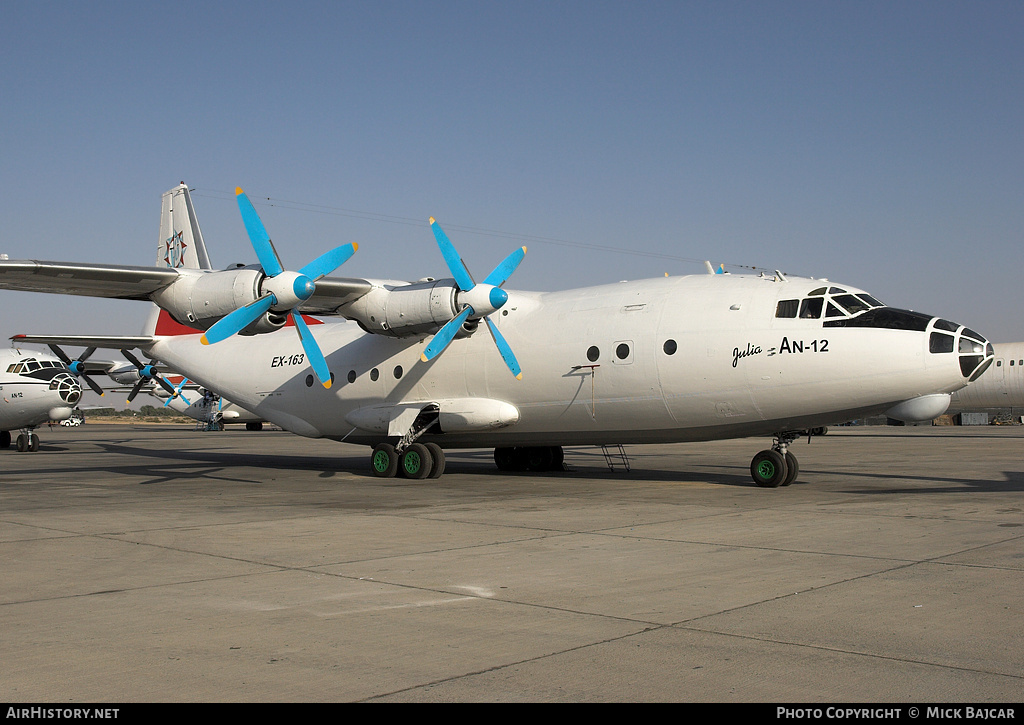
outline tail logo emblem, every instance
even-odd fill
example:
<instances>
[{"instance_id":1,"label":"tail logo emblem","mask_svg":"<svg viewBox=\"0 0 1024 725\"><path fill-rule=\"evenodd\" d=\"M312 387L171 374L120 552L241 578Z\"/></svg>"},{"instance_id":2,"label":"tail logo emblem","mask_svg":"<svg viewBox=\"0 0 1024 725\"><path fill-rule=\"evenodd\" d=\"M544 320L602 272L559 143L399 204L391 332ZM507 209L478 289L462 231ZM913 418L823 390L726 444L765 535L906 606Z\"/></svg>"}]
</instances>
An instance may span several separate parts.
<instances>
[{"instance_id":1,"label":"tail logo emblem","mask_svg":"<svg viewBox=\"0 0 1024 725\"><path fill-rule=\"evenodd\" d=\"M173 268L181 267L184 262L184 251L187 246L183 241L183 232L172 233L171 237L165 240L166 252L165 261L168 267Z\"/></svg>"}]
</instances>

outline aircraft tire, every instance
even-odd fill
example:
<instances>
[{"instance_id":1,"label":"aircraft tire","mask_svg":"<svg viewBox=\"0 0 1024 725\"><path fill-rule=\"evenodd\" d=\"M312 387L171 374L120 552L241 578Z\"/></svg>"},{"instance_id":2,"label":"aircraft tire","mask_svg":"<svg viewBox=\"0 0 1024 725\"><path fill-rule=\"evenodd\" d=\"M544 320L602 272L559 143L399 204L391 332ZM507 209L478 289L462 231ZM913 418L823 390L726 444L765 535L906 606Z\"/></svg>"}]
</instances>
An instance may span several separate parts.
<instances>
[{"instance_id":1,"label":"aircraft tire","mask_svg":"<svg viewBox=\"0 0 1024 725\"><path fill-rule=\"evenodd\" d=\"M5 449L11 447L11 435L9 431L0 431L0 449Z\"/></svg>"},{"instance_id":2,"label":"aircraft tire","mask_svg":"<svg viewBox=\"0 0 1024 725\"><path fill-rule=\"evenodd\" d=\"M787 468L787 474L781 485L782 486L789 486L796 480L799 474L799 466L796 456L790 452L788 450L785 455L785 460Z\"/></svg>"},{"instance_id":3,"label":"aircraft tire","mask_svg":"<svg viewBox=\"0 0 1024 725\"><path fill-rule=\"evenodd\" d=\"M551 448L553 456L551 470L564 470L564 449L560 446L552 446Z\"/></svg>"},{"instance_id":4,"label":"aircraft tire","mask_svg":"<svg viewBox=\"0 0 1024 725\"><path fill-rule=\"evenodd\" d=\"M393 446L388 443L380 443L374 449L371 458L371 468L375 476L388 478L396 476L398 468L398 456Z\"/></svg>"},{"instance_id":5,"label":"aircraft tire","mask_svg":"<svg viewBox=\"0 0 1024 725\"><path fill-rule=\"evenodd\" d=\"M428 477L432 479L440 478L444 472L446 464L445 455L442 448L437 443L426 443L424 444L430 453L432 458L432 466Z\"/></svg>"},{"instance_id":6,"label":"aircraft tire","mask_svg":"<svg viewBox=\"0 0 1024 725\"><path fill-rule=\"evenodd\" d=\"M533 472L542 472L550 470L553 466L554 458L552 447L531 447L524 450L527 469Z\"/></svg>"},{"instance_id":7,"label":"aircraft tire","mask_svg":"<svg viewBox=\"0 0 1024 725\"><path fill-rule=\"evenodd\" d=\"M779 487L787 477L788 471L785 458L779 452L768 449L760 452L753 457L750 466L750 473L755 483L760 487L767 487L772 488Z\"/></svg>"},{"instance_id":8,"label":"aircraft tire","mask_svg":"<svg viewBox=\"0 0 1024 725\"><path fill-rule=\"evenodd\" d=\"M16 444L17 450L19 452L23 452L27 451L28 447L28 442L26 436L22 434L18 436Z\"/></svg>"},{"instance_id":9,"label":"aircraft tire","mask_svg":"<svg viewBox=\"0 0 1024 725\"><path fill-rule=\"evenodd\" d=\"M247 422L245 425L247 431L261 431L263 428L263 422Z\"/></svg>"},{"instance_id":10,"label":"aircraft tire","mask_svg":"<svg viewBox=\"0 0 1024 725\"><path fill-rule=\"evenodd\" d=\"M39 437L35 435L31 435L29 439L28 444L28 449L30 452L34 452L38 451L40 443Z\"/></svg>"},{"instance_id":11,"label":"aircraft tire","mask_svg":"<svg viewBox=\"0 0 1024 725\"><path fill-rule=\"evenodd\" d=\"M399 467L404 477L416 480L421 480L426 478L430 475L433 464L429 450L421 443L413 443L400 456Z\"/></svg>"},{"instance_id":12,"label":"aircraft tire","mask_svg":"<svg viewBox=\"0 0 1024 725\"><path fill-rule=\"evenodd\" d=\"M508 447L500 447L494 449L494 460L497 467L500 471L509 471L514 470L514 463L516 454L514 448Z\"/></svg>"}]
</instances>

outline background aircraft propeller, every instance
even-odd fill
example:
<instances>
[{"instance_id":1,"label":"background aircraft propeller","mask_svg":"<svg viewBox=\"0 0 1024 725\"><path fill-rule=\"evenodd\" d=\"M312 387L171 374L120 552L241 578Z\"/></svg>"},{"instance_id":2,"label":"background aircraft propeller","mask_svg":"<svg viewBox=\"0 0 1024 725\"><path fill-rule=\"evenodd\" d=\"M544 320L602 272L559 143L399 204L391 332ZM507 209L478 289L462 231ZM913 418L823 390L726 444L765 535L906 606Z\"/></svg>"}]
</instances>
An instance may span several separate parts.
<instances>
[{"instance_id":1,"label":"background aircraft propeller","mask_svg":"<svg viewBox=\"0 0 1024 725\"><path fill-rule=\"evenodd\" d=\"M527 250L525 246L516 250L509 255L479 284L475 282L454 246L434 219L430 217L430 225L446 263L454 278L459 291L457 301L465 306L459 314L443 326L435 335L422 354L422 361L433 360L449 345L466 319L484 319L500 354L514 376L518 379L522 379L522 371L510 347L489 316L507 303L508 295L501 287L522 261Z\"/></svg>"},{"instance_id":2,"label":"background aircraft propeller","mask_svg":"<svg viewBox=\"0 0 1024 725\"><path fill-rule=\"evenodd\" d=\"M333 271L351 257L359 246L353 243L340 246L322 255L295 272L285 270L266 230L250 201L241 188L236 188L236 198L249 237L265 275L261 287L264 293L260 298L228 314L208 329L201 339L202 344L212 344L223 340L241 331L268 311L287 312L294 324L304 351L318 379L325 388L331 388L331 374L323 354L297 308L315 292L315 282Z\"/></svg>"},{"instance_id":3,"label":"background aircraft propeller","mask_svg":"<svg viewBox=\"0 0 1024 725\"><path fill-rule=\"evenodd\" d=\"M191 403L182 391L185 385L189 382L188 379L183 377L180 383L174 387L175 392L163 403L166 408L175 397L179 397L191 406Z\"/></svg>"},{"instance_id":4,"label":"background aircraft propeller","mask_svg":"<svg viewBox=\"0 0 1024 725\"><path fill-rule=\"evenodd\" d=\"M173 397L177 394L174 387L163 377L152 363L148 364L144 364L140 360L127 350L121 350L122 355L137 367L139 374L139 381L134 385L127 398L126 403L131 403L138 393L143 385L148 381L154 381L162 387Z\"/></svg>"},{"instance_id":5,"label":"background aircraft propeller","mask_svg":"<svg viewBox=\"0 0 1024 725\"><path fill-rule=\"evenodd\" d=\"M47 346L68 366L72 373L86 382L92 390L101 396L105 393L99 384L92 380L85 370L84 362L98 349L94 347L88 347L78 359L73 360L56 345L51 344Z\"/></svg>"}]
</instances>

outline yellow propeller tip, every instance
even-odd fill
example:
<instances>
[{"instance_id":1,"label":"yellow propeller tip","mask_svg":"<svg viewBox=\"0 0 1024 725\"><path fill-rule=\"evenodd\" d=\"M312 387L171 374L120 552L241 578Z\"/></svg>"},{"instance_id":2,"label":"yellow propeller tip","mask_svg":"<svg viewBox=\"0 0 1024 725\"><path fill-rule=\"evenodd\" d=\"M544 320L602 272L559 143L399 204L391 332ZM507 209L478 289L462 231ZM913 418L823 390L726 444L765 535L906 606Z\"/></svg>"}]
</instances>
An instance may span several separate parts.
<instances>
[{"instance_id":1,"label":"yellow propeller tip","mask_svg":"<svg viewBox=\"0 0 1024 725\"><path fill-rule=\"evenodd\" d=\"M519 374L515 376L517 380L521 380L522 378L522 373L519 373Z\"/></svg>"},{"instance_id":2,"label":"yellow propeller tip","mask_svg":"<svg viewBox=\"0 0 1024 725\"><path fill-rule=\"evenodd\" d=\"M203 335L200 340L201 344L205 345L209 345L210 344L206 336L204 335Z\"/></svg>"},{"instance_id":3,"label":"yellow propeller tip","mask_svg":"<svg viewBox=\"0 0 1024 725\"><path fill-rule=\"evenodd\" d=\"M241 187L236 187L235 191L236 195L241 195L244 193Z\"/></svg>"},{"instance_id":4,"label":"yellow propeller tip","mask_svg":"<svg viewBox=\"0 0 1024 725\"><path fill-rule=\"evenodd\" d=\"M435 223L435 219L432 217L430 217L429 220L429 222L431 225Z\"/></svg>"},{"instance_id":5,"label":"yellow propeller tip","mask_svg":"<svg viewBox=\"0 0 1024 725\"><path fill-rule=\"evenodd\" d=\"M425 354L421 354L421 361L424 362L429 362L429 360Z\"/></svg>"},{"instance_id":6,"label":"yellow propeller tip","mask_svg":"<svg viewBox=\"0 0 1024 725\"><path fill-rule=\"evenodd\" d=\"M328 380L322 383L324 388L326 389L330 389L332 385L332 382L329 378Z\"/></svg>"},{"instance_id":7,"label":"yellow propeller tip","mask_svg":"<svg viewBox=\"0 0 1024 725\"><path fill-rule=\"evenodd\" d=\"M359 244L355 242L352 243L352 244L354 251L358 251L359 247Z\"/></svg>"},{"instance_id":8,"label":"yellow propeller tip","mask_svg":"<svg viewBox=\"0 0 1024 725\"><path fill-rule=\"evenodd\" d=\"M524 253L524 255L527 251L527 247L523 245L522 250Z\"/></svg>"}]
</instances>

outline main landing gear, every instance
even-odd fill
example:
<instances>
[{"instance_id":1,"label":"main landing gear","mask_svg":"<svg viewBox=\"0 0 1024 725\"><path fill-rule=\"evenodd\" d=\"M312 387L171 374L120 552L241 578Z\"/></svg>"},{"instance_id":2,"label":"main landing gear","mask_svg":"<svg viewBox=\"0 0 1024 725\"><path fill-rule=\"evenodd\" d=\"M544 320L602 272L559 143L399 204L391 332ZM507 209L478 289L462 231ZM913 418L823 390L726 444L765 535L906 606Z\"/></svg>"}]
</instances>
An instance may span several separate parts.
<instances>
[{"instance_id":1,"label":"main landing gear","mask_svg":"<svg viewBox=\"0 0 1024 725\"><path fill-rule=\"evenodd\" d=\"M384 442L374 448L371 458L371 469L376 477L394 477L398 475L409 479L420 480L428 478L440 478L445 468L445 455L440 446L435 443L412 443L400 452L392 444Z\"/></svg>"},{"instance_id":2,"label":"main landing gear","mask_svg":"<svg viewBox=\"0 0 1024 725\"><path fill-rule=\"evenodd\" d=\"M777 434L772 448L760 452L753 457L750 466L751 477L758 486L771 488L790 485L794 482L799 474L799 465L797 459L788 449L789 444L800 435L795 432L786 432Z\"/></svg>"}]
</instances>

